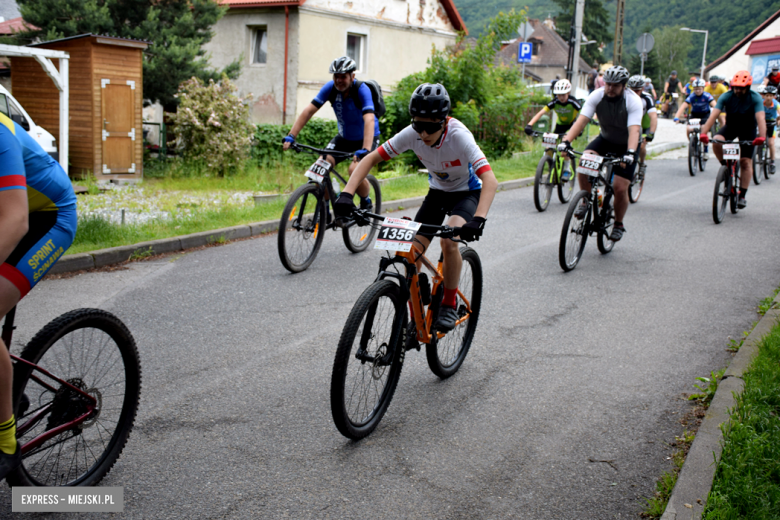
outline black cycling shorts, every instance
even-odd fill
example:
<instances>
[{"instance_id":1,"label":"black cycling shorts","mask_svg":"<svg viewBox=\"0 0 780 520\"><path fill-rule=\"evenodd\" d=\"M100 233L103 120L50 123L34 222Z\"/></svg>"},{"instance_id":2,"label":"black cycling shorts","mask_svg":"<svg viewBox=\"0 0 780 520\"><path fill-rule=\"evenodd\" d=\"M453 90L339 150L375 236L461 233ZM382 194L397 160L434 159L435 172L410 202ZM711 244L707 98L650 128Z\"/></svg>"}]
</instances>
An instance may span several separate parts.
<instances>
[{"instance_id":1,"label":"black cycling shorts","mask_svg":"<svg viewBox=\"0 0 780 520\"><path fill-rule=\"evenodd\" d=\"M363 140L347 140L340 135L336 135L325 148L337 151L352 153L363 148ZM374 150L379 146L381 135L376 135L373 140L369 152ZM340 157L334 156L336 164L346 160L346 157Z\"/></svg>"},{"instance_id":2,"label":"black cycling shorts","mask_svg":"<svg viewBox=\"0 0 780 520\"><path fill-rule=\"evenodd\" d=\"M743 126L738 128L730 127L726 124L716 135L716 139L723 140L729 142L738 139L741 141L751 141L755 139L757 135L757 129L755 125L749 126ZM741 158L752 158L754 148L752 144L750 145L740 145L740 150Z\"/></svg>"},{"instance_id":3,"label":"black cycling shorts","mask_svg":"<svg viewBox=\"0 0 780 520\"><path fill-rule=\"evenodd\" d=\"M703 126L705 122L706 123L709 118L711 114L711 112L703 112L705 113L697 112L692 112L689 116L689 120L692 119L700 119L701 121L701 125Z\"/></svg>"},{"instance_id":4,"label":"black cycling shorts","mask_svg":"<svg viewBox=\"0 0 780 520\"><path fill-rule=\"evenodd\" d=\"M463 218L468 222L473 218L479 202L481 190L446 192L442 190L430 189L415 217L414 221L437 226L442 225L446 216L451 215L457 215ZM424 227L417 234L430 239L434 233Z\"/></svg>"},{"instance_id":5,"label":"black cycling shorts","mask_svg":"<svg viewBox=\"0 0 780 520\"><path fill-rule=\"evenodd\" d=\"M609 153L622 157L626 152L628 148L627 144L616 144L608 141L599 134L586 148L585 150L595 152L597 155L604 156ZM634 154L634 162L626 168L622 168L619 164L614 165L612 169L613 174L631 181L634 175L636 167L638 154L638 150Z\"/></svg>"},{"instance_id":6,"label":"black cycling shorts","mask_svg":"<svg viewBox=\"0 0 780 520\"><path fill-rule=\"evenodd\" d=\"M559 134L566 134L570 130L573 125L573 123L565 125L561 124L556 124L555 128L554 133Z\"/></svg>"}]
</instances>

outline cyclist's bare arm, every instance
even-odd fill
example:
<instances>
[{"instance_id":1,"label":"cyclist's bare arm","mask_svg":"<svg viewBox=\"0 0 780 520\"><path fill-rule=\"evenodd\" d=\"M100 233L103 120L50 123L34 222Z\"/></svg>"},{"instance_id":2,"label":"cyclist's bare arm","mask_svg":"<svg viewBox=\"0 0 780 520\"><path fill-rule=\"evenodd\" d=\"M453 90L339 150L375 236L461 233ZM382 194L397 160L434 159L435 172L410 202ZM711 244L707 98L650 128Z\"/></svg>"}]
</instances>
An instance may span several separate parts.
<instances>
[{"instance_id":1,"label":"cyclist's bare arm","mask_svg":"<svg viewBox=\"0 0 780 520\"><path fill-rule=\"evenodd\" d=\"M710 116L701 128L701 134L707 134L711 128L714 124L721 112L721 110L717 108L713 108Z\"/></svg>"},{"instance_id":2,"label":"cyclist's bare arm","mask_svg":"<svg viewBox=\"0 0 780 520\"><path fill-rule=\"evenodd\" d=\"M478 205L474 215L476 217L486 218L497 190L498 182L492 170L492 169L486 171L479 177L482 182L482 188Z\"/></svg>"},{"instance_id":3,"label":"cyclist's bare arm","mask_svg":"<svg viewBox=\"0 0 780 520\"><path fill-rule=\"evenodd\" d=\"M571 143L577 138L584 129L591 119L586 116L580 114L564 138L567 142Z\"/></svg>"},{"instance_id":4,"label":"cyclist's bare arm","mask_svg":"<svg viewBox=\"0 0 780 520\"><path fill-rule=\"evenodd\" d=\"M528 125L533 126L547 111L547 107L543 107L527 124Z\"/></svg>"},{"instance_id":5,"label":"cyclist's bare arm","mask_svg":"<svg viewBox=\"0 0 780 520\"><path fill-rule=\"evenodd\" d=\"M366 155L361 161L357 163L357 166L349 178L349 180L343 191L347 192L354 195L358 187L373 168L384 160L378 152L379 148ZM372 127L372 134L373 132L373 125Z\"/></svg>"},{"instance_id":6,"label":"cyclist's bare arm","mask_svg":"<svg viewBox=\"0 0 780 520\"><path fill-rule=\"evenodd\" d=\"M687 102L683 102L680 106L677 112L674 117L679 119L679 118L684 112L687 108L688 107L688 103Z\"/></svg>"},{"instance_id":7,"label":"cyclist's bare arm","mask_svg":"<svg viewBox=\"0 0 780 520\"><path fill-rule=\"evenodd\" d=\"M16 246L28 231L28 206L27 191L22 189L11 189L9 190L0 191L0 227L3 231L0 235L0 264L2 264L14 250Z\"/></svg>"},{"instance_id":8,"label":"cyclist's bare arm","mask_svg":"<svg viewBox=\"0 0 780 520\"><path fill-rule=\"evenodd\" d=\"M641 133L641 125L632 125L628 127L629 131L629 135L627 147L629 149L637 150Z\"/></svg>"},{"instance_id":9,"label":"cyclist's bare arm","mask_svg":"<svg viewBox=\"0 0 780 520\"><path fill-rule=\"evenodd\" d=\"M364 126L364 130L363 149L370 151L372 146L374 134L375 124L375 117L374 113L367 113L363 114ZM355 157L354 160L358 160Z\"/></svg>"},{"instance_id":10,"label":"cyclist's bare arm","mask_svg":"<svg viewBox=\"0 0 780 520\"><path fill-rule=\"evenodd\" d=\"M756 119L758 126L758 137L766 138L766 124L765 113L762 108L762 110L756 113Z\"/></svg>"},{"instance_id":11,"label":"cyclist's bare arm","mask_svg":"<svg viewBox=\"0 0 780 520\"><path fill-rule=\"evenodd\" d=\"M297 137L302 129L319 109L314 104L310 103L302 112L296 120L291 129L290 133L293 137ZM285 151L290 147L290 143L284 143L283 148ZM373 135L373 128L372 133Z\"/></svg>"},{"instance_id":12,"label":"cyclist's bare arm","mask_svg":"<svg viewBox=\"0 0 780 520\"><path fill-rule=\"evenodd\" d=\"M650 133L655 134L657 128L658 120L658 116L656 112L652 112L648 114L650 121L650 127L649 129Z\"/></svg>"}]
</instances>

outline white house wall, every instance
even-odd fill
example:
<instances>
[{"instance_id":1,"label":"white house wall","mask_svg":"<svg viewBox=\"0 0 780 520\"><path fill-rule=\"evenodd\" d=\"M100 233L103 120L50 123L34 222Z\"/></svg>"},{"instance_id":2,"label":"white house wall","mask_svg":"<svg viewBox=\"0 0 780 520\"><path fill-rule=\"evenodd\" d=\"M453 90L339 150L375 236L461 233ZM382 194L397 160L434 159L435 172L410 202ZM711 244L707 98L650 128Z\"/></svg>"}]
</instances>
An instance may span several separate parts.
<instances>
[{"instance_id":1,"label":"white house wall","mask_svg":"<svg viewBox=\"0 0 780 520\"><path fill-rule=\"evenodd\" d=\"M723 62L709 71L709 75L716 75L727 78L729 81L739 70L747 70L752 72L752 66L751 57L746 54L751 42L747 42L731 56ZM777 19L752 39L757 40L766 39L780 36L780 19Z\"/></svg>"},{"instance_id":2,"label":"white house wall","mask_svg":"<svg viewBox=\"0 0 780 520\"><path fill-rule=\"evenodd\" d=\"M350 1L338 0L307 0L304 5L306 8L323 9L342 12L350 14L415 26L454 32L454 28L445 10L438 0L354 0Z\"/></svg>"}]
</instances>

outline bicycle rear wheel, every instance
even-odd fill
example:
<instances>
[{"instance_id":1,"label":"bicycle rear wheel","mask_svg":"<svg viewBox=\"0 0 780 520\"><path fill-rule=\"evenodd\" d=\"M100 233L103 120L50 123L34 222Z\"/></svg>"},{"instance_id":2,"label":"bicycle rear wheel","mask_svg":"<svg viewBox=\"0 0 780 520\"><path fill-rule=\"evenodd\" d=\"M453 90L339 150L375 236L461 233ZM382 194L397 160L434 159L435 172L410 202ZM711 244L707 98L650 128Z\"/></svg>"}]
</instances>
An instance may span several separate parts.
<instances>
[{"instance_id":1,"label":"bicycle rear wheel","mask_svg":"<svg viewBox=\"0 0 780 520\"><path fill-rule=\"evenodd\" d=\"M697 171L698 165L697 150L698 152L698 145L696 136L692 133L689 138L688 153L688 167L690 176L695 176Z\"/></svg>"},{"instance_id":2,"label":"bicycle rear wheel","mask_svg":"<svg viewBox=\"0 0 780 520\"><path fill-rule=\"evenodd\" d=\"M374 226L358 226L352 221L344 226L342 230L343 240L347 249L354 253L358 253L366 250L372 241L377 231ZM372 212L377 214L381 214L381 188L379 182L373 175L369 174L366 179L369 183L370 189L369 196L372 202L372 207L367 209ZM355 195L356 204L360 206L359 196Z\"/></svg>"},{"instance_id":3,"label":"bicycle rear wheel","mask_svg":"<svg viewBox=\"0 0 780 520\"><path fill-rule=\"evenodd\" d=\"M576 266L580 259L588 237L587 230L589 226L592 210L592 204L588 210L582 220L577 219L573 214L583 199L587 200L590 195L588 191L582 190L575 195L571 201L564 221L559 246L559 264L565 272L573 270Z\"/></svg>"},{"instance_id":4,"label":"bicycle rear wheel","mask_svg":"<svg viewBox=\"0 0 780 520\"><path fill-rule=\"evenodd\" d=\"M599 251L603 254L609 253L614 247L615 242L608 238L614 226L615 218L614 206L612 193L608 193L604 198L602 206L600 210L599 229L597 237L597 244Z\"/></svg>"},{"instance_id":5,"label":"bicycle rear wheel","mask_svg":"<svg viewBox=\"0 0 780 520\"><path fill-rule=\"evenodd\" d=\"M634 177L634 178L629 186L628 194L630 203L637 203L642 193L647 164L640 164Z\"/></svg>"},{"instance_id":6,"label":"bicycle rear wheel","mask_svg":"<svg viewBox=\"0 0 780 520\"><path fill-rule=\"evenodd\" d=\"M350 439L357 440L369 435L376 427L385 413L393 397L401 372L405 351L400 342L402 327L406 322L406 306L400 295L400 288L389 280L381 280L374 283L363 292L353 307L341 335L334 361L331 382L331 409L334 422L340 433Z\"/></svg>"},{"instance_id":7,"label":"bicycle rear wheel","mask_svg":"<svg viewBox=\"0 0 780 520\"><path fill-rule=\"evenodd\" d=\"M769 179L771 174L769 166L770 154L768 146L765 145L763 148L764 152L763 153L763 171L765 179Z\"/></svg>"},{"instance_id":8,"label":"bicycle rear wheel","mask_svg":"<svg viewBox=\"0 0 780 520\"><path fill-rule=\"evenodd\" d=\"M40 435L73 421L88 411L87 401L74 391L20 362L14 364L13 401L17 424L17 439L22 446L23 462L20 468L7 476L10 486L94 486L108 473L122 452L132 428L138 407L141 385L141 370L137 349L132 335L120 320L108 312L96 309L77 309L56 318L35 335L20 356L57 377L82 390L97 400L95 411L81 424L65 430L35 447L24 447Z\"/></svg>"},{"instance_id":9,"label":"bicycle rear wheel","mask_svg":"<svg viewBox=\"0 0 780 520\"><path fill-rule=\"evenodd\" d=\"M536 209L540 212L545 211L549 204L553 188L552 182L554 166L553 158L549 156L545 153L540 160L537 167L535 176L533 197Z\"/></svg>"},{"instance_id":10,"label":"bicycle rear wheel","mask_svg":"<svg viewBox=\"0 0 780 520\"><path fill-rule=\"evenodd\" d=\"M730 198L730 178L728 166L725 165L720 168L716 178L716 181L713 196L713 219L716 224L721 223L725 214L726 206L727 203Z\"/></svg>"},{"instance_id":11,"label":"bicycle rear wheel","mask_svg":"<svg viewBox=\"0 0 780 520\"><path fill-rule=\"evenodd\" d=\"M754 147L753 155L752 159L753 171L753 180L756 185L759 185L763 179L763 173L762 169L763 163L763 151L764 145L759 145Z\"/></svg>"},{"instance_id":12,"label":"bicycle rear wheel","mask_svg":"<svg viewBox=\"0 0 780 520\"><path fill-rule=\"evenodd\" d=\"M321 246L326 226L326 203L323 199L322 187L314 183L308 183L295 190L285 206L280 222L278 237L278 249L279 257L284 267L292 273L300 272L308 268L314 260Z\"/></svg>"},{"instance_id":13,"label":"bicycle rear wheel","mask_svg":"<svg viewBox=\"0 0 780 520\"><path fill-rule=\"evenodd\" d=\"M575 182L577 165L576 164L576 159L571 159L571 171L570 169L571 177L568 182L559 182L557 186L558 196L561 203L565 203L569 202L573 194Z\"/></svg>"},{"instance_id":14,"label":"bicycle rear wheel","mask_svg":"<svg viewBox=\"0 0 780 520\"><path fill-rule=\"evenodd\" d=\"M431 371L441 379L445 379L456 373L461 366L470 348L478 321L481 304L483 278L480 258L475 250L467 247L460 249L462 260L462 267L459 284L459 293L457 297L456 308L459 319L469 316L441 339L433 339L426 347L426 357ZM464 297L468 302L471 312L469 313Z\"/></svg>"}]
</instances>

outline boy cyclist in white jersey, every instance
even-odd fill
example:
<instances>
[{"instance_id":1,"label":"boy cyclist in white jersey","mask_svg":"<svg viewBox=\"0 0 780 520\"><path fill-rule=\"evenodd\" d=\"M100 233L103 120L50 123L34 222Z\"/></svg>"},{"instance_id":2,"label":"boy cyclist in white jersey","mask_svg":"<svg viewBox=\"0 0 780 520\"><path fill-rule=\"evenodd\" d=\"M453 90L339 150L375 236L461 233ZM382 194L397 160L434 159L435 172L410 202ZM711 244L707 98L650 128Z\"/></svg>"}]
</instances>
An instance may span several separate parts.
<instances>
[{"instance_id":1,"label":"boy cyclist in white jersey","mask_svg":"<svg viewBox=\"0 0 780 520\"><path fill-rule=\"evenodd\" d=\"M440 225L448 214L447 226L462 227L459 236L465 240L477 240L482 233L498 184L490 166L471 133L460 121L447 116L450 109L450 99L443 85L426 83L419 86L412 95L409 108L412 123L368 155L361 161L334 205L334 211L338 217L349 217L355 209L353 198L354 192L372 168L382 161L389 160L411 149L429 171L429 191L414 220L429 225ZM445 332L453 329L458 318L455 307L462 262L457 242L443 238L441 244L443 256L444 294L442 305L435 327L439 330ZM429 247L432 235L421 231L415 237L415 248L422 253Z\"/></svg>"}]
</instances>

